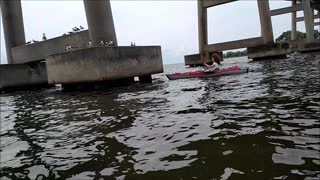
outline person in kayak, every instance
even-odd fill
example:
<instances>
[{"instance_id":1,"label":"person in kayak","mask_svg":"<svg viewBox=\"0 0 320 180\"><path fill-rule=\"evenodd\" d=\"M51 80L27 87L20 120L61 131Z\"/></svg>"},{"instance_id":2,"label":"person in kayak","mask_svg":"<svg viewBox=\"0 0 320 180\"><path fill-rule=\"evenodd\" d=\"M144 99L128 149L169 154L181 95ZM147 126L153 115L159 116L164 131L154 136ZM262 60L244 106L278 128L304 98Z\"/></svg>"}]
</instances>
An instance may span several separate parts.
<instances>
[{"instance_id":1,"label":"person in kayak","mask_svg":"<svg viewBox=\"0 0 320 180\"><path fill-rule=\"evenodd\" d=\"M215 53L213 55L212 53L211 61L207 62L204 61L204 66L205 64L206 70L203 72L209 73L213 73L217 70L219 70L219 65L221 64L221 60L219 55Z\"/></svg>"}]
</instances>

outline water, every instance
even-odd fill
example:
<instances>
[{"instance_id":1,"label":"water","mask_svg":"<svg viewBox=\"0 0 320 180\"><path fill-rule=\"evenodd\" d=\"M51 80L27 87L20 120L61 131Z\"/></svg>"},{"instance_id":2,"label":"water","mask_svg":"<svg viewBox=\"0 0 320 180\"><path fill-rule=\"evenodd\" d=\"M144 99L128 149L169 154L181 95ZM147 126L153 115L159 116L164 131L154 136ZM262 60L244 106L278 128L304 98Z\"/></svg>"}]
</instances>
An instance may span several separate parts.
<instances>
[{"instance_id":1,"label":"water","mask_svg":"<svg viewBox=\"0 0 320 180\"><path fill-rule=\"evenodd\" d=\"M248 63L247 58L236 58L224 62L225 67L235 65L250 67L252 73L208 79L195 79L168 81L164 75L155 75L153 84L143 85L139 84L105 91L81 93L61 93L58 88L28 92L18 92L1 95L1 179L20 179L24 178L37 179L150 179L320 179L320 173L320 53L316 54L294 54L288 59ZM186 71L194 71L194 68L185 68L182 64L165 66L166 73Z\"/></svg>"}]
</instances>

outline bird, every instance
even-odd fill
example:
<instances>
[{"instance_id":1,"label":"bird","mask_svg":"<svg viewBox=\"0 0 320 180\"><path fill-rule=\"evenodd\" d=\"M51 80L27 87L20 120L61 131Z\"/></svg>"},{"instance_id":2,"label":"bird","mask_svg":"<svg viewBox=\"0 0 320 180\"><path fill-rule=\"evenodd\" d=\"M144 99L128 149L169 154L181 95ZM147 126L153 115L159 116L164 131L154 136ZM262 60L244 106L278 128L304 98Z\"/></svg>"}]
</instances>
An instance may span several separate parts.
<instances>
[{"instance_id":1,"label":"bird","mask_svg":"<svg viewBox=\"0 0 320 180\"><path fill-rule=\"evenodd\" d=\"M36 40L32 40L33 44L34 43L40 42Z\"/></svg>"},{"instance_id":2,"label":"bird","mask_svg":"<svg viewBox=\"0 0 320 180\"><path fill-rule=\"evenodd\" d=\"M72 34L74 32L69 31L68 34Z\"/></svg>"},{"instance_id":3,"label":"bird","mask_svg":"<svg viewBox=\"0 0 320 180\"><path fill-rule=\"evenodd\" d=\"M112 40L108 42L110 43L106 43L106 46L112 46L113 45L113 41Z\"/></svg>"},{"instance_id":4,"label":"bird","mask_svg":"<svg viewBox=\"0 0 320 180\"><path fill-rule=\"evenodd\" d=\"M31 44L31 41L27 41L29 42L26 42L26 45Z\"/></svg>"},{"instance_id":5,"label":"bird","mask_svg":"<svg viewBox=\"0 0 320 180\"><path fill-rule=\"evenodd\" d=\"M45 34L46 33L43 33L43 37L42 38L44 41L48 39L47 38Z\"/></svg>"},{"instance_id":6,"label":"bird","mask_svg":"<svg viewBox=\"0 0 320 180\"><path fill-rule=\"evenodd\" d=\"M101 46L104 46L105 44L103 40L101 40L100 43Z\"/></svg>"},{"instance_id":7,"label":"bird","mask_svg":"<svg viewBox=\"0 0 320 180\"><path fill-rule=\"evenodd\" d=\"M81 30L84 29L80 24L80 28Z\"/></svg>"},{"instance_id":8,"label":"bird","mask_svg":"<svg viewBox=\"0 0 320 180\"><path fill-rule=\"evenodd\" d=\"M66 36L68 34L66 33L65 33L61 36Z\"/></svg>"},{"instance_id":9,"label":"bird","mask_svg":"<svg viewBox=\"0 0 320 180\"><path fill-rule=\"evenodd\" d=\"M131 46L134 46L133 42L131 42Z\"/></svg>"},{"instance_id":10,"label":"bird","mask_svg":"<svg viewBox=\"0 0 320 180\"><path fill-rule=\"evenodd\" d=\"M133 45L134 46L136 46L135 41Z\"/></svg>"},{"instance_id":11,"label":"bird","mask_svg":"<svg viewBox=\"0 0 320 180\"><path fill-rule=\"evenodd\" d=\"M80 30L78 27L76 27L72 28L73 31L76 32Z\"/></svg>"},{"instance_id":12,"label":"bird","mask_svg":"<svg viewBox=\"0 0 320 180\"><path fill-rule=\"evenodd\" d=\"M67 45L65 49L67 51L72 49L72 47L73 46Z\"/></svg>"},{"instance_id":13,"label":"bird","mask_svg":"<svg viewBox=\"0 0 320 180\"><path fill-rule=\"evenodd\" d=\"M92 46L92 42L90 41L88 41L88 47L91 47Z\"/></svg>"}]
</instances>

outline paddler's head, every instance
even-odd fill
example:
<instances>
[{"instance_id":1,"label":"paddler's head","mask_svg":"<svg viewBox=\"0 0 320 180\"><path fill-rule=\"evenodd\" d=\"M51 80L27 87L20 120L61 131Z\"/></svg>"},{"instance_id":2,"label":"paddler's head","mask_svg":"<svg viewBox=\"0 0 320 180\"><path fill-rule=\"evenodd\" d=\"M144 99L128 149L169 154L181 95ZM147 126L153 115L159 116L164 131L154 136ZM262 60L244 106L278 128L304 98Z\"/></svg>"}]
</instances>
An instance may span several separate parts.
<instances>
[{"instance_id":1,"label":"paddler's head","mask_svg":"<svg viewBox=\"0 0 320 180\"><path fill-rule=\"evenodd\" d=\"M213 53L211 57L211 59L214 63L215 62L220 65L221 63L221 59L219 55L215 53Z\"/></svg>"}]
</instances>

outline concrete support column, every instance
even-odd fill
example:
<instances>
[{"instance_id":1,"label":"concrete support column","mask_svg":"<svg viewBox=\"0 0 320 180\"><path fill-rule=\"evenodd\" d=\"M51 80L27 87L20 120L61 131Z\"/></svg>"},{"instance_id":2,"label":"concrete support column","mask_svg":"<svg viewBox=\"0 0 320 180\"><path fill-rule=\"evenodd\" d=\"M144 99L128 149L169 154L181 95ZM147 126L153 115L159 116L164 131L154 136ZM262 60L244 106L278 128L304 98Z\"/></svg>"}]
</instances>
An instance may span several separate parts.
<instances>
[{"instance_id":1,"label":"concrete support column","mask_svg":"<svg viewBox=\"0 0 320 180\"><path fill-rule=\"evenodd\" d=\"M303 0L302 2L304 10L304 18L306 30L307 38L308 41L310 41L314 40L314 19L311 7L310 0Z\"/></svg>"},{"instance_id":2,"label":"concrete support column","mask_svg":"<svg viewBox=\"0 0 320 180\"><path fill-rule=\"evenodd\" d=\"M199 52L201 53L205 50L205 46L208 45L207 24L207 8L203 8L202 3L203 5L203 0L198 0L198 27L199 35L198 33L199 41Z\"/></svg>"},{"instance_id":3,"label":"concrete support column","mask_svg":"<svg viewBox=\"0 0 320 180\"><path fill-rule=\"evenodd\" d=\"M23 45L26 43L25 36L23 18L21 5L21 1L19 0L0 0L0 5L2 13L2 19L4 32L6 49L7 54L8 64L13 64L13 61L11 53L11 48Z\"/></svg>"},{"instance_id":4,"label":"concrete support column","mask_svg":"<svg viewBox=\"0 0 320 180\"><path fill-rule=\"evenodd\" d=\"M270 12L269 0L257 0L259 13L260 18L261 30L261 34L264 41L264 44L274 43L273 34L273 30L271 17Z\"/></svg>"},{"instance_id":5,"label":"concrete support column","mask_svg":"<svg viewBox=\"0 0 320 180\"><path fill-rule=\"evenodd\" d=\"M113 19L111 7L110 2L110 0L84 0L84 4L88 26L90 38L93 44L95 45L99 45L101 40L102 41L109 42L109 41L113 41L113 45L117 46L117 41L115 29Z\"/></svg>"},{"instance_id":6,"label":"concrete support column","mask_svg":"<svg viewBox=\"0 0 320 180\"><path fill-rule=\"evenodd\" d=\"M291 40L297 40L297 23L296 21L297 13L298 12L294 11L292 13L292 20L291 18L292 22L292 26L291 35ZM296 4L296 0L292 0L292 6L295 6Z\"/></svg>"}]
</instances>

